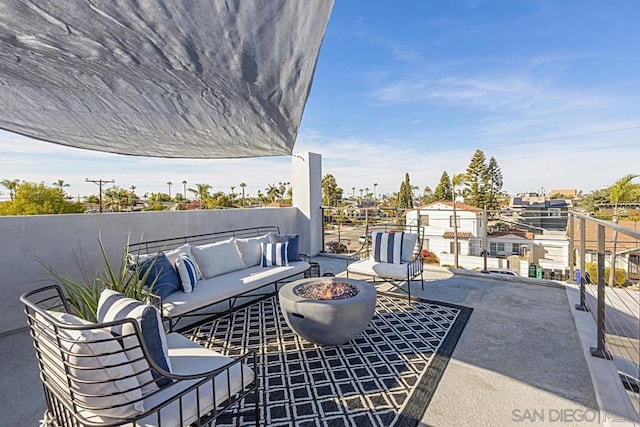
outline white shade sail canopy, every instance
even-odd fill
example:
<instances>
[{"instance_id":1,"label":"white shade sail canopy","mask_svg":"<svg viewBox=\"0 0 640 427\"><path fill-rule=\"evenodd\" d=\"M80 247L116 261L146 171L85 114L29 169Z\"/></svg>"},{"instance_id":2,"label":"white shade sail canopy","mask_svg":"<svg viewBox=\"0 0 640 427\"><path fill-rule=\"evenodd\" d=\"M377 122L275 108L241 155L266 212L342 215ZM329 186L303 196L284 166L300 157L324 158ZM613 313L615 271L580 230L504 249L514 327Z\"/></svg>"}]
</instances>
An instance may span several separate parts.
<instances>
[{"instance_id":1,"label":"white shade sail canopy","mask_svg":"<svg viewBox=\"0 0 640 427\"><path fill-rule=\"evenodd\" d=\"M0 4L0 128L34 138L80 148L140 156L189 158L232 158L291 154L309 92L322 40L333 4L332 0L3 0Z\"/></svg>"}]
</instances>

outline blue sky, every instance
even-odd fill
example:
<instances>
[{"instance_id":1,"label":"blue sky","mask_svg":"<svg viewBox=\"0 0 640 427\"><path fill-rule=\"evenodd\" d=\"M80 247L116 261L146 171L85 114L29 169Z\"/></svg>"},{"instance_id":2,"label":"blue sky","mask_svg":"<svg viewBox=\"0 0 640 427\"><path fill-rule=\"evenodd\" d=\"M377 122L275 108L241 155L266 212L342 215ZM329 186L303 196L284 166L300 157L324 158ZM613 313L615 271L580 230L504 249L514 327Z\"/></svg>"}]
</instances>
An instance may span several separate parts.
<instances>
[{"instance_id":1,"label":"blue sky","mask_svg":"<svg viewBox=\"0 0 640 427\"><path fill-rule=\"evenodd\" d=\"M414 186L435 188L444 169L451 174L464 172L475 149L482 149L487 157L495 157L504 175L504 189L512 193L570 187L587 192L610 184L625 174L640 172L640 25L640 1L432 1L372 2L337 0L328 25L294 152L315 152L323 155L323 173L332 173L346 193L378 183L377 193L396 192L407 171ZM120 187L136 186L138 194L168 190L166 182L210 183L217 192L246 181L250 195L278 181L291 181L289 157L228 160L193 160L140 158L99 153L62 147L0 132L0 179L20 179L50 183L60 178L71 185L67 190L72 195L97 193L97 186L83 182L85 178L114 179Z\"/></svg>"}]
</instances>

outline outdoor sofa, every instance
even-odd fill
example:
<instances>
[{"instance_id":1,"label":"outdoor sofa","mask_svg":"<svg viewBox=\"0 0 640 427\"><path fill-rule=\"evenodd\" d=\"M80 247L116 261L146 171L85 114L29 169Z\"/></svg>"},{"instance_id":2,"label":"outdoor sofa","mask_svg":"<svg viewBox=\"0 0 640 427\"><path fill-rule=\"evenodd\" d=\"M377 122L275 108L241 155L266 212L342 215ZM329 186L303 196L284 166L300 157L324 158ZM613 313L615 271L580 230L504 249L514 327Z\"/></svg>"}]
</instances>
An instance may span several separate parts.
<instances>
[{"instance_id":1,"label":"outdoor sofa","mask_svg":"<svg viewBox=\"0 0 640 427\"><path fill-rule=\"evenodd\" d=\"M157 305L161 310L162 317L168 324L168 330L174 330L178 321L192 317L203 317L210 318L217 314L225 314L240 306L253 302L258 298L276 293L279 284L295 276L304 274L310 267L310 263L302 260L309 256L299 253L298 235L292 234L280 235L278 226L264 226L173 238L139 242L128 245L129 253L134 257L133 262L143 262L154 257L159 253L165 255L170 265L163 271L159 268L160 276L153 288ZM185 280L178 272L171 272L171 266L184 271L177 259L189 256L195 265L197 278L189 290L187 285L180 289ZM278 259L263 259L263 246L273 247L279 243L286 243L286 260ZM165 292L167 281L172 281L173 291Z\"/></svg>"}]
</instances>

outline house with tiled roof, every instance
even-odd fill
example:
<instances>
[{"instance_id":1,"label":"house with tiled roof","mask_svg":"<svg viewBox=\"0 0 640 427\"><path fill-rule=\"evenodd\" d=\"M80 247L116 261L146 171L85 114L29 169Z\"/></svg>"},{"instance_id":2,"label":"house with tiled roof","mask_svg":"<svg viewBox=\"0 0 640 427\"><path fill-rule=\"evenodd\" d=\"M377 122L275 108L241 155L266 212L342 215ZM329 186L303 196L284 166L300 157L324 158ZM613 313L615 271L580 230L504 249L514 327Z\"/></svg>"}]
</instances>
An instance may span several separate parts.
<instances>
[{"instance_id":1,"label":"house with tiled roof","mask_svg":"<svg viewBox=\"0 0 640 427\"><path fill-rule=\"evenodd\" d=\"M624 269L627 273L628 279L635 281L640 280L640 240L618 232L616 240L616 267ZM597 262L597 224L587 221L585 224L585 262ZM610 255L613 249L614 239L613 230L609 229L605 229L605 265L610 265ZM640 221L620 219L618 225L635 230L640 231ZM580 221L574 221L574 247L579 251L580 239Z\"/></svg>"}]
</instances>

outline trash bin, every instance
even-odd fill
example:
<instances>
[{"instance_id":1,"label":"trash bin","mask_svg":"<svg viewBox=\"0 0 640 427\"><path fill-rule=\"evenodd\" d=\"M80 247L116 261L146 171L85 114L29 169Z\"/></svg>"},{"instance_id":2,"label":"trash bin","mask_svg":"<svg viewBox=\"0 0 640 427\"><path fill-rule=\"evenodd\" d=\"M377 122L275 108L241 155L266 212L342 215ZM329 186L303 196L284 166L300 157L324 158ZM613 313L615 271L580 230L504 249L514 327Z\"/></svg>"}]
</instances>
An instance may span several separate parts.
<instances>
[{"instance_id":1,"label":"trash bin","mask_svg":"<svg viewBox=\"0 0 640 427\"><path fill-rule=\"evenodd\" d=\"M581 273L580 269L576 269L575 272L575 283L580 284L581 284Z\"/></svg>"},{"instance_id":2,"label":"trash bin","mask_svg":"<svg viewBox=\"0 0 640 427\"><path fill-rule=\"evenodd\" d=\"M542 279L543 277L543 268L539 266L538 266L536 270L536 278L538 279Z\"/></svg>"},{"instance_id":3,"label":"trash bin","mask_svg":"<svg viewBox=\"0 0 640 427\"><path fill-rule=\"evenodd\" d=\"M528 277L535 278L536 276L536 265L534 264L530 264L528 268Z\"/></svg>"}]
</instances>

